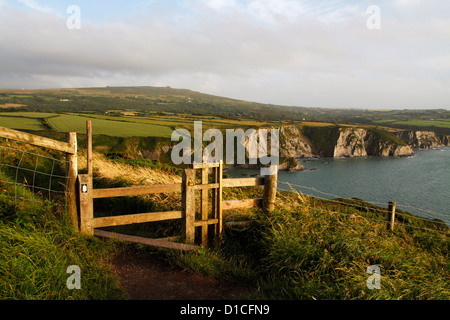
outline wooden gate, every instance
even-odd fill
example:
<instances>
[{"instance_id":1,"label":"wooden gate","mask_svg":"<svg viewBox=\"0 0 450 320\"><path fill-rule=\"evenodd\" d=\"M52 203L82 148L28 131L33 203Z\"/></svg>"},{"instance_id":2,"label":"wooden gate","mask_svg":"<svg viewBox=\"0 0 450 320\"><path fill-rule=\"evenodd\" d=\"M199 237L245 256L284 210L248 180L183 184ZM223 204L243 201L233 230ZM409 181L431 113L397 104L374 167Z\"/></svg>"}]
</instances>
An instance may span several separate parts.
<instances>
[{"instance_id":1,"label":"wooden gate","mask_svg":"<svg viewBox=\"0 0 450 320\"><path fill-rule=\"evenodd\" d=\"M88 174L78 175L79 187L80 231L88 235L94 235L119 239L159 247L184 250L196 250L196 228L201 229L201 246L207 246L209 238L219 239L222 234L223 228L223 211L242 208L261 207L269 211L273 210L277 184L277 174L260 178L223 179L223 163L192 164L190 169L186 169L181 184L155 185L119 188L93 189L92 160L92 130L90 121L87 121L87 162ZM144 213L94 218L93 199L119 197L172 192L182 192L182 211L176 211ZM139 223L163 221L181 219L183 232L182 237L185 243L175 243L166 239L151 239L124 235L103 231L98 228ZM248 186L264 186L264 197L260 199L247 199L223 201L222 196L223 188L242 187ZM196 194L200 195L199 210L197 210ZM198 169L201 174L197 177Z\"/></svg>"},{"instance_id":2,"label":"wooden gate","mask_svg":"<svg viewBox=\"0 0 450 320\"><path fill-rule=\"evenodd\" d=\"M183 181L184 192L183 193L183 206L185 213L185 225L186 243L195 243L195 227L201 227L201 239L202 246L208 246L208 230L212 229L215 236L220 236L223 230L222 205L222 176L223 166L222 161L218 163L193 164L191 169L186 169ZM196 190L200 190L200 210L198 215L196 215ZM201 171L200 183L196 183L196 172L200 169ZM211 213L209 210L211 207Z\"/></svg>"}]
</instances>

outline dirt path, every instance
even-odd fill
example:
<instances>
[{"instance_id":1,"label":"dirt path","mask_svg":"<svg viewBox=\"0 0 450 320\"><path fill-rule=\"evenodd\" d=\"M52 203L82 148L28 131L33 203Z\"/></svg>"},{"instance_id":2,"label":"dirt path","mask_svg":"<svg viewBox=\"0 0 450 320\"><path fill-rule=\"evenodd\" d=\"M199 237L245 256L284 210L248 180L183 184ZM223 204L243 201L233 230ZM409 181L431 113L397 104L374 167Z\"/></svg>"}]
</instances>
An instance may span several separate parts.
<instances>
[{"instance_id":1,"label":"dirt path","mask_svg":"<svg viewBox=\"0 0 450 320\"><path fill-rule=\"evenodd\" d=\"M243 294L247 292L246 288L239 287L236 283L218 281L214 279L200 276L180 270L171 266L166 262L154 255L149 254L143 255L139 255L133 250L118 254L112 262L120 279L122 288L126 291L130 300L227 300Z\"/></svg>"}]
</instances>

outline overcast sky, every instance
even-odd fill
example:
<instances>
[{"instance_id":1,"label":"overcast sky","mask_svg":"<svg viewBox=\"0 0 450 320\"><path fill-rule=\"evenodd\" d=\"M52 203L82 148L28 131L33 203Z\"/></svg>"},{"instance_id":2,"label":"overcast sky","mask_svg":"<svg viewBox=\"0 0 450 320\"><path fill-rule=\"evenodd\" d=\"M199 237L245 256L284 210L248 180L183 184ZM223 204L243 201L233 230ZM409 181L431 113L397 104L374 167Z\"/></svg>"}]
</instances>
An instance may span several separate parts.
<instances>
[{"instance_id":1,"label":"overcast sky","mask_svg":"<svg viewBox=\"0 0 450 320\"><path fill-rule=\"evenodd\" d=\"M444 0L201 0L136 0L130 1L40 0L0 0L0 88L46 88L108 86L168 86L193 90L211 94L272 104L317 107L338 107L382 109L427 108L450 108L450 0ZM70 5L76 5L80 10L79 29L76 11L66 11ZM380 9L379 19L374 7Z\"/></svg>"}]
</instances>

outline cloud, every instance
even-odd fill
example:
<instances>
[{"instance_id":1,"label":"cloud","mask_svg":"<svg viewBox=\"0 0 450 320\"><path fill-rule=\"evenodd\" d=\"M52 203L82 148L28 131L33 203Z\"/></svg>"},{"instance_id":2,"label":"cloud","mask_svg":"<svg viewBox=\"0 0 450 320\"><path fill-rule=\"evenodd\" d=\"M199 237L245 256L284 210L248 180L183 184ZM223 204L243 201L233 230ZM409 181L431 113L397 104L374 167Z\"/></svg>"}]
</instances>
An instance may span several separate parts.
<instances>
[{"instance_id":1,"label":"cloud","mask_svg":"<svg viewBox=\"0 0 450 320\"><path fill-rule=\"evenodd\" d=\"M33 10L37 10L36 11L49 14L49 13L54 14L56 13L55 10L49 7L42 6L34 0L16 0L21 3L27 7Z\"/></svg>"},{"instance_id":2,"label":"cloud","mask_svg":"<svg viewBox=\"0 0 450 320\"><path fill-rule=\"evenodd\" d=\"M82 17L82 30L69 30L66 26L66 18L43 8L29 11L5 6L0 13L0 30L9 30L0 34L0 87L77 87L119 85L156 85L186 88L229 97L278 104L330 107L447 107L450 100L449 32L450 20L440 16L420 15L424 7L410 7L413 17L397 14L398 7L381 0L383 30L371 31L366 28L366 5L360 2L335 0L327 2L329 6L317 5L317 1L269 0L227 1L223 0L196 1L184 0L176 7L158 8L128 16L127 20L94 22ZM440 13L445 3L439 1L425 11ZM82 15L87 8L81 4ZM26 1L29 7L37 3Z\"/></svg>"}]
</instances>

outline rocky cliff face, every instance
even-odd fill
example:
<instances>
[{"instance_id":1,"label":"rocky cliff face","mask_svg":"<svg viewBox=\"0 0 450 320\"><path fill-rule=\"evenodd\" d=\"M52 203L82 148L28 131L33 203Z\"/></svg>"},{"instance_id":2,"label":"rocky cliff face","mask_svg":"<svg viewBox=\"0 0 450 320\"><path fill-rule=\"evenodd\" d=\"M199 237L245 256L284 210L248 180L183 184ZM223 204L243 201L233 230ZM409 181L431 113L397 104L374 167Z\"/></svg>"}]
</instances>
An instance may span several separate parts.
<instances>
[{"instance_id":1,"label":"rocky cliff face","mask_svg":"<svg viewBox=\"0 0 450 320\"><path fill-rule=\"evenodd\" d=\"M342 129L339 137L335 145L333 157L365 157L368 155L365 146L365 139L367 135L367 131L364 129Z\"/></svg>"},{"instance_id":2,"label":"rocky cliff face","mask_svg":"<svg viewBox=\"0 0 450 320\"><path fill-rule=\"evenodd\" d=\"M450 135L443 135L439 136L439 138L443 145L444 144L446 146L450 146Z\"/></svg>"},{"instance_id":3,"label":"rocky cliff face","mask_svg":"<svg viewBox=\"0 0 450 320\"><path fill-rule=\"evenodd\" d=\"M308 158L325 156L326 157L355 157L378 156L409 156L414 154L413 149L395 136L387 132L360 128L315 128L311 127L303 132L296 127L292 126L283 126L280 131L280 153L281 157L290 158Z\"/></svg>"},{"instance_id":4,"label":"rocky cliff face","mask_svg":"<svg viewBox=\"0 0 450 320\"><path fill-rule=\"evenodd\" d=\"M409 156L414 154L413 149L409 146L386 135L383 136L375 131L359 128L340 128L340 134L334 150L334 157L355 157L378 156Z\"/></svg>"},{"instance_id":5,"label":"rocky cliff face","mask_svg":"<svg viewBox=\"0 0 450 320\"><path fill-rule=\"evenodd\" d=\"M434 132L426 131L401 131L396 133L399 138L410 146L414 149L423 149L440 148L449 144L447 139L447 143L443 143L443 142Z\"/></svg>"},{"instance_id":6,"label":"rocky cliff face","mask_svg":"<svg viewBox=\"0 0 450 320\"><path fill-rule=\"evenodd\" d=\"M313 145L311 141L305 136L301 132L297 127L293 126L284 126L280 128L280 156L286 158L312 158L317 156L313 151Z\"/></svg>"}]
</instances>

